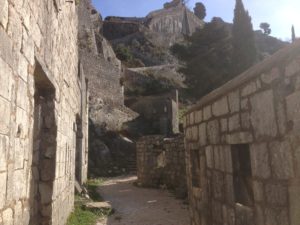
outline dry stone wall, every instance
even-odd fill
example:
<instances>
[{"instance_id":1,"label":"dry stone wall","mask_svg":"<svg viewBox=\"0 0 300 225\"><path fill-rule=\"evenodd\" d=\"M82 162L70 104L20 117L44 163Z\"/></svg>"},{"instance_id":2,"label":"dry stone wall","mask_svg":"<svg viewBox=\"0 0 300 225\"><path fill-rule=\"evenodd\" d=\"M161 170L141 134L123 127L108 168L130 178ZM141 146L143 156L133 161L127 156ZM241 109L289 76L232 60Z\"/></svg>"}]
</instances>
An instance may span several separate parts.
<instances>
[{"instance_id":1,"label":"dry stone wall","mask_svg":"<svg viewBox=\"0 0 300 225\"><path fill-rule=\"evenodd\" d=\"M300 138L299 134L300 62L300 41L280 51L260 64L250 69L238 77L201 99L196 107L192 108L185 116L185 138L187 173L190 208L192 225L219 225L223 224L234 225L296 225L300 223L299 210L300 183L299 164L299 146Z\"/></svg>"},{"instance_id":2,"label":"dry stone wall","mask_svg":"<svg viewBox=\"0 0 300 225\"><path fill-rule=\"evenodd\" d=\"M180 196L184 197L186 192L185 159L185 155L183 139L182 135L172 138L164 138L164 136L158 135L151 136L145 136L139 139L137 143L137 159L138 177L138 181L142 186L153 187L158 187L166 185L167 188L175 189Z\"/></svg>"},{"instance_id":3,"label":"dry stone wall","mask_svg":"<svg viewBox=\"0 0 300 225\"><path fill-rule=\"evenodd\" d=\"M87 119L86 101L80 101L87 96L85 79L78 79L77 16L75 1L62 1L24 0L20 1L0 0L0 140L0 224L7 225L47 224L60 225L65 224L68 216L73 207L74 196L75 163L76 141L76 114L83 120ZM86 143L87 129L83 129L82 138ZM82 127L86 126L87 121L82 121ZM81 151L86 152L86 144Z\"/></svg>"}]
</instances>

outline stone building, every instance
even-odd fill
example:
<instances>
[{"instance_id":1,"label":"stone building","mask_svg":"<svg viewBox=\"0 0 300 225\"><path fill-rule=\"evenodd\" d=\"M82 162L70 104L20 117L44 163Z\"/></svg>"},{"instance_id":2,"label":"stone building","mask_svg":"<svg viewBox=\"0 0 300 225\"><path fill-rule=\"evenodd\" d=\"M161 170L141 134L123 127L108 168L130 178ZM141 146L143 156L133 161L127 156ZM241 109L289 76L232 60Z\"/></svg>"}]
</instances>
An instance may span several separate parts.
<instances>
[{"instance_id":1,"label":"stone building","mask_svg":"<svg viewBox=\"0 0 300 225\"><path fill-rule=\"evenodd\" d=\"M49 224L58 225L64 224L73 207L74 199L74 185L75 175L80 182L85 182L87 169L87 83L83 73L79 70L78 49L77 45L78 23L75 1L53 0L55 1L30 0L16 1L0 0L0 143L0 224L7 225Z\"/></svg>"},{"instance_id":2,"label":"stone building","mask_svg":"<svg viewBox=\"0 0 300 225\"><path fill-rule=\"evenodd\" d=\"M187 171L189 196L192 225L219 225L223 224L234 225L298 225L300 221L300 198L299 147L300 141L299 130L300 106L299 102L300 94L300 43L299 41L283 49L216 90L201 99L185 116L185 136Z\"/></svg>"},{"instance_id":3,"label":"stone building","mask_svg":"<svg viewBox=\"0 0 300 225\"><path fill-rule=\"evenodd\" d=\"M159 135L145 136L139 139L137 143L137 168L138 182L141 186L152 187L159 187L164 186L167 188L175 190L178 197L186 197L186 168L184 159L185 155L183 135L182 134L175 137L169 138Z\"/></svg>"}]
</instances>

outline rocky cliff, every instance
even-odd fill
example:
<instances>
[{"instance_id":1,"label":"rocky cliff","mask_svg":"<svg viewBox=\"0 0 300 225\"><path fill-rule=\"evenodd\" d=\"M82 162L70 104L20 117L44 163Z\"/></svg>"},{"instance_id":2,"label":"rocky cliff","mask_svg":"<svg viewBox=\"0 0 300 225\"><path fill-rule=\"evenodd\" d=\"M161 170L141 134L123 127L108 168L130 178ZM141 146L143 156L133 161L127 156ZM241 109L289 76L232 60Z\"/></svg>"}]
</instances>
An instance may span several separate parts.
<instances>
[{"instance_id":1,"label":"rocky cliff","mask_svg":"<svg viewBox=\"0 0 300 225\"><path fill-rule=\"evenodd\" d=\"M116 152L119 154L120 146L122 145L131 146L127 149L135 150L131 142L123 138L118 134L122 128L122 124L135 118L137 114L128 108L124 106L124 99L123 88L121 82L121 78L123 71L121 63L117 58L110 44L102 34L102 29L103 23L101 15L95 10L91 4L90 0L81 0L78 8L79 20L79 31L78 35L79 43L79 53L80 63L89 81L89 90L90 94L89 98L90 132L89 142L90 150L89 165L91 173L98 171L98 175L103 175L114 165L113 158L113 153ZM120 143L118 146L113 145L114 141Z\"/></svg>"}]
</instances>

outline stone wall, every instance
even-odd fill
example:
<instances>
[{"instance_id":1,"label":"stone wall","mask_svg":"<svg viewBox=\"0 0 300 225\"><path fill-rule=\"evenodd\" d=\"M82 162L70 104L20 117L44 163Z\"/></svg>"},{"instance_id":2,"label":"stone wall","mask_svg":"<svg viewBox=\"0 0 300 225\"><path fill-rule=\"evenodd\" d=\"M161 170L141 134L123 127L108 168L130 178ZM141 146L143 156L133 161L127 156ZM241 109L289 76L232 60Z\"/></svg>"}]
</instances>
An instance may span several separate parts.
<instances>
[{"instance_id":1,"label":"stone wall","mask_svg":"<svg viewBox=\"0 0 300 225\"><path fill-rule=\"evenodd\" d=\"M47 224L60 225L65 223L74 203L75 154L76 144L76 113L83 121L83 128L87 122L86 102L80 99L88 94L84 89L86 85L85 80L78 77L77 16L75 1L53 0L55 1L30 0L16 1L0 0L0 133L0 224L7 225ZM82 132L82 137L86 141L87 131L85 128Z\"/></svg>"},{"instance_id":2,"label":"stone wall","mask_svg":"<svg viewBox=\"0 0 300 225\"><path fill-rule=\"evenodd\" d=\"M223 224L234 225L296 225L300 223L300 216L299 212L300 202L299 144L300 140L299 130L300 106L299 102L300 94L300 42L296 42L267 59L203 98L185 115L185 140L189 199L192 225L219 225Z\"/></svg>"},{"instance_id":3,"label":"stone wall","mask_svg":"<svg viewBox=\"0 0 300 225\"><path fill-rule=\"evenodd\" d=\"M185 153L184 149L183 136L179 136L172 138L164 138L164 136L156 135L152 136L145 136L139 139L137 143L137 158L138 180L139 184L143 186L152 187L158 187L166 185L167 188L175 189L183 198L186 192L185 159Z\"/></svg>"}]
</instances>

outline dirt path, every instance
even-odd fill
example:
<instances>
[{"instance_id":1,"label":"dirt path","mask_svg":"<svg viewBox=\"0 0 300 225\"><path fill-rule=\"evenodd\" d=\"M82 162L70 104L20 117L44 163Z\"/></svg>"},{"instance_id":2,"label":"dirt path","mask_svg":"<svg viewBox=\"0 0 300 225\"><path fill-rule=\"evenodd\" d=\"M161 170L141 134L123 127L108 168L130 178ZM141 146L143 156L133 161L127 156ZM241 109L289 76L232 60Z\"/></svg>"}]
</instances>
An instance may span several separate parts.
<instances>
[{"instance_id":1,"label":"dirt path","mask_svg":"<svg viewBox=\"0 0 300 225\"><path fill-rule=\"evenodd\" d=\"M151 189L147 189L135 187L132 183L136 180L136 177L118 177L110 180L104 183L104 185L99 188L99 192L106 201L110 202L115 210L115 213L105 221L100 222L96 225L189 225L188 207L179 200L176 200L168 191Z\"/></svg>"}]
</instances>

